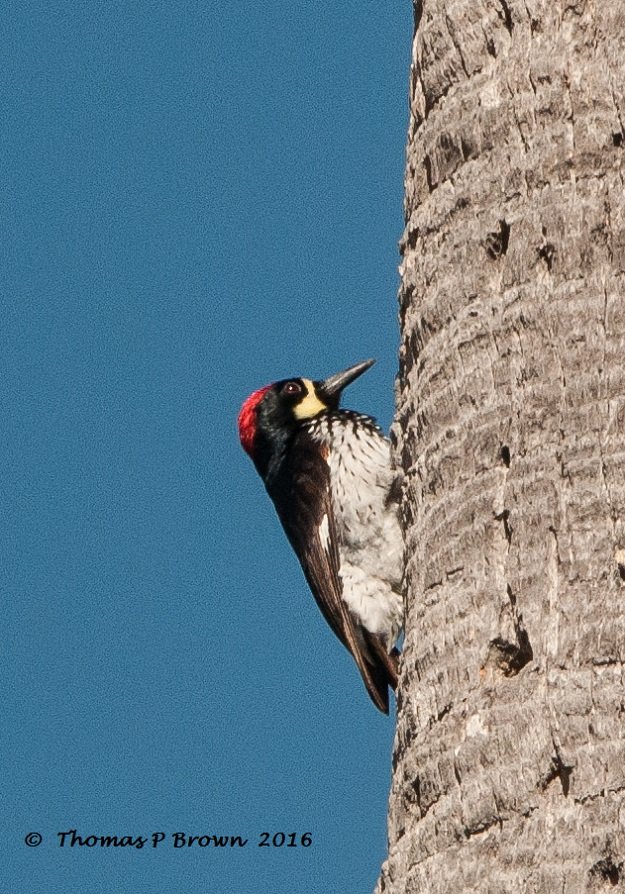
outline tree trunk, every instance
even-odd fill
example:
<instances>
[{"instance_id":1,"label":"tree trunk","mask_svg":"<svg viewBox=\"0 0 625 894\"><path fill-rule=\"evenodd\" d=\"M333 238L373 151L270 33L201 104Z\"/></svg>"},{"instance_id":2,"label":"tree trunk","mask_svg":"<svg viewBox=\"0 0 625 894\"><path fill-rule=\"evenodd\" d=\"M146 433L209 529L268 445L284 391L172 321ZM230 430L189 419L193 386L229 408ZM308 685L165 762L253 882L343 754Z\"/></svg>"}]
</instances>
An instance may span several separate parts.
<instances>
[{"instance_id":1,"label":"tree trunk","mask_svg":"<svg viewBox=\"0 0 625 894\"><path fill-rule=\"evenodd\" d=\"M625 439L625 190L622 171L625 148L625 2L612 0L425 0L416 4L401 292L402 353L396 429L397 462L405 471L406 621L389 822L389 854L378 885L378 892L545 892L625 891Z\"/></svg>"}]
</instances>

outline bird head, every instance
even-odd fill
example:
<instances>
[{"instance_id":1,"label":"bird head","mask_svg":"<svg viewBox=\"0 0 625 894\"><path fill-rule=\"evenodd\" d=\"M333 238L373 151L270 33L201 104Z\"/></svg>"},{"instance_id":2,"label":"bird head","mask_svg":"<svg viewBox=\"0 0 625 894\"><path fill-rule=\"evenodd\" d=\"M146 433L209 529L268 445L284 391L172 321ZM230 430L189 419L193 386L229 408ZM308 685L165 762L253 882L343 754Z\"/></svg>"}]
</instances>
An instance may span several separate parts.
<instances>
[{"instance_id":1,"label":"bird head","mask_svg":"<svg viewBox=\"0 0 625 894\"><path fill-rule=\"evenodd\" d=\"M373 365L374 360L365 360L323 380L313 380L301 377L281 380L258 390L251 394L242 405L238 419L239 436L244 449L252 459L256 460L259 449L270 441L293 431L302 423L326 411L339 409L342 390Z\"/></svg>"}]
</instances>

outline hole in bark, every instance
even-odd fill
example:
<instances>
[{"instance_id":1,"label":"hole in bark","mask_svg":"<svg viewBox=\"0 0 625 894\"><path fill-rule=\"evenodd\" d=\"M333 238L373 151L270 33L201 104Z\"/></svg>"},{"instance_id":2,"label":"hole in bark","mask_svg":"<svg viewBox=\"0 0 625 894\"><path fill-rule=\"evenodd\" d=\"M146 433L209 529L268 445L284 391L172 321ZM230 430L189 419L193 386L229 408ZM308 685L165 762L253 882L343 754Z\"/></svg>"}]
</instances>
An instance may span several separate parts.
<instances>
[{"instance_id":1,"label":"hole in bark","mask_svg":"<svg viewBox=\"0 0 625 894\"><path fill-rule=\"evenodd\" d=\"M516 643L502 637L496 637L490 641L487 659L483 668L487 666L493 667L505 676L515 676L529 663L533 660L533 651L527 631L524 626L522 614L518 610L516 597L513 592L511 586L507 584L507 594L510 604L510 609L516 637ZM506 511L501 515L508 515Z\"/></svg>"},{"instance_id":2,"label":"hole in bark","mask_svg":"<svg viewBox=\"0 0 625 894\"><path fill-rule=\"evenodd\" d=\"M432 166L431 158L427 155L425 155L424 164L426 176L429 192L433 192L434 188Z\"/></svg>"},{"instance_id":3,"label":"hole in bark","mask_svg":"<svg viewBox=\"0 0 625 894\"><path fill-rule=\"evenodd\" d=\"M418 226L407 226L405 236L400 243L400 252L402 255L406 253L406 248L413 249L416 247L418 239L421 234Z\"/></svg>"},{"instance_id":4,"label":"hole in bark","mask_svg":"<svg viewBox=\"0 0 625 894\"><path fill-rule=\"evenodd\" d=\"M621 147L623 143L623 133L617 132L612 134L612 139L614 147Z\"/></svg>"},{"instance_id":5,"label":"hole in bark","mask_svg":"<svg viewBox=\"0 0 625 894\"><path fill-rule=\"evenodd\" d=\"M625 581L625 564L619 562L617 564L619 576L620 576L621 580Z\"/></svg>"},{"instance_id":6,"label":"hole in bark","mask_svg":"<svg viewBox=\"0 0 625 894\"><path fill-rule=\"evenodd\" d=\"M478 152L476 146L463 136L460 142L461 146L461 150L463 158L466 161L477 156Z\"/></svg>"},{"instance_id":7,"label":"hole in bark","mask_svg":"<svg viewBox=\"0 0 625 894\"><path fill-rule=\"evenodd\" d=\"M533 657L533 652L528 634L524 627L519 626L516 631L519 643L519 649L517 658L518 670L520 670L528 663L532 661Z\"/></svg>"},{"instance_id":8,"label":"hole in bark","mask_svg":"<svg viewBox=\"0 0 625 894\"><path fill-rule=\"evenodd\" d=\"M460 787L461 785L461 777L456 761L454 760L453 766L455 779Z\"/></svg>"},{"instance_id":9,"label":"hole in bark","mask_svg":"<svg viewBox=\"0 0 625 894\"><path fill-rule=\"evenodd\" d=\"M436 718L439 722L450 712L451 708L451 704L447 704L439 711Z\"/></svg>"},{"instance_id":10,"label":"hole in bark","mask_svg":"<svg viewBox=\"0 0 625 894\"><path fill-rule=\"evenodd\" d=\"M543 789L546 789L550 783L556 779L560 779L563 795L568 796L570 788L570 779L573 770L572 766L564 764L560 755L557 752L552 761L550 769L543 783Z\"/></svg>"},{"instance_id":11,"label":"hole in bark","mask_svg":"<svg viewBox=\"0 0 625 894\"><path fill-rule=\"evenodd\" d=\"M616 865L610 856L592 865L589 875L597 880L608 881L612 886L616 886L619 882L621 878L621 869L623 863Z\"/></svg>"},{"instance_id":12,"label":"hole in bark","mask_svg":"<svg viewBox=\"0 0 625 894\"><path fill-rule=\"evenodd\" d=\"M552 271L553 263L556 253L556 249L554 245L547 242L538 249L538 255L540 259L544 261L547 267L548 271Z\"/></svg>"},{"instance_id":13,"label":"hole in bark","mask_svg":"<svg viewBox=\"0 0 625 894\"><path fill-rule=\"evenodd\" d=\"M421 813L421 785L420 778L418 775L412 783L412 788L414 792L416 800L417 805Z\"/></svg>"},{"instance_id":14,"label":"hole in bark","mask_svg":"<svg viewBox=\"0 0 625 894\"><path fill-rule=\"evenodd\" d=\"M504 23L507 30L511 35L513 28L513 24L511 15L510 10L505 0L500 0L500 4L502 9Z\"/></svg>"},{"instance_id":15,"label":"hole in bark","mask_svg":"<svg viewBox=\"0 0 625 894\"><path fill-rule=\"evenodd\" d=\"M509 546L510 545L513 531L509 523L510 511L505 508L501 513L495 515L495 519L502 522L504 527L504 533ZM514 598L508 584L508 595L511 601L515 604Z\"/></svg>"},{"instance_id":16,"label":"hole in bark","mask_svg":"<svg viewBox=\"0 0 625 894\"><path fill-rule=\"evenodd\" d=\"M562 763L562 759L558 754L558 761L556 767L556 775L560 777L560 782L562 786L562 793L566 799L571 785L571 774L573 771L573 767L567 767L567 764Z\"/></svg>"},{"instance_id":17,"label":"hole in bark","mask_svg":"<svg viewBox=\"0 0 625 894\"><path fill-rule=\"evenodd\" d=\"M514 643L498 637L489 642L489 653L487 662L499 669L502 674L508 677L515 676L533 659L533 653L528 635L524 628L518 628L517 633L518 642Z\"/></svg>"},{"instance_id":18,"label":"hole in bark","mask_svg":"<svg viewBox=\"0 0 625 894\"><path fill-rule=\"evenodd\" d=\"M484 241L484 246L489 257L494 260L506 254L508 248L510 231L510 226L505 219L499 220L499 230L488 233Z\"/></svg>"},{"instance_id":19,"label":"hole in bark","mask_svg":"<svg viewBox=\"0 0 625 894\"><path fill-rule=\"evenodd\" d=\"M511 456L510 455L510 450L507 445L503 445L500 449L500 455L502 460L506 467L510 467Z\"/></svg>"}]
</instances>

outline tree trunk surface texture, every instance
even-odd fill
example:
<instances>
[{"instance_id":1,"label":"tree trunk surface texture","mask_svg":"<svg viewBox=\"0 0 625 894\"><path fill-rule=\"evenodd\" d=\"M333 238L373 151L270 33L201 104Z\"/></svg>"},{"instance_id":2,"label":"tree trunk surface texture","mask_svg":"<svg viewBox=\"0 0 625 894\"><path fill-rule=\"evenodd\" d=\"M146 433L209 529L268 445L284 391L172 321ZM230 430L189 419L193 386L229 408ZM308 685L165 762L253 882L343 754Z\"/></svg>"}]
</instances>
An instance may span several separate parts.
<instances>
[{"instance_id":1,"label":"tree trunk surface texture","mask_svg":"<svg viewBox=\"0 0 625 894\"><path fill-rule=\"evenodd\" d=\"M397 463L404 471L404 520L406 535L406 631L399 694L389 818L389 854L376 889L381 894L488 892L551 894L625 890L625 294L625 2L614 0L424 0L416 5L400 293L402 340L395 437Z\"/></svg>"}]
</instances>

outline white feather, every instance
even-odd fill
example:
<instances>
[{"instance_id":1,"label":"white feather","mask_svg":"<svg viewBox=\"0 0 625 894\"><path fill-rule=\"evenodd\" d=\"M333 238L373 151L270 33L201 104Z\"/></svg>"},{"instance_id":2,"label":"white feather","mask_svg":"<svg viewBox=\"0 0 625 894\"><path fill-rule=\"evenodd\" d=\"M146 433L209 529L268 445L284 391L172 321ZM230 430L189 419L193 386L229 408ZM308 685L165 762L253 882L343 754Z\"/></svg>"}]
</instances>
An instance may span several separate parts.
<instances>
[{"instance_id":1,"label":"white feather","mask_svg":"<svg viewBox=\"0 0 625 894\"><path fill-rule=\"evenodd\" d=\"M319 536L321 544L326 552L328 551L329 535L329 531L328 518L327 514L324 514L319 527Z\"/></svg>"},{"instance_id":2,"label":"white feather","mask_svg":"<svg viewBox=\"0 0 625 894\"><path fill-rule=\"evenodd\" d=\"M320 416L311 427L311 433L330 448L328 460L330 468L332 498L337 532L344 600L354 616L368 631L380 635L390 651L400 634L403 622L403 606L401 592L403 541L395 503L387 498L397 473L391 467L390 444L370 418L342 411L338 416ZM328 534L327 516L323 517L320 530L324 528L325 544Z\"/></svg>"}]
</instances>

